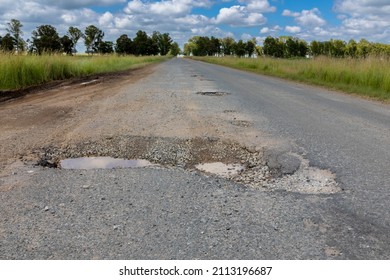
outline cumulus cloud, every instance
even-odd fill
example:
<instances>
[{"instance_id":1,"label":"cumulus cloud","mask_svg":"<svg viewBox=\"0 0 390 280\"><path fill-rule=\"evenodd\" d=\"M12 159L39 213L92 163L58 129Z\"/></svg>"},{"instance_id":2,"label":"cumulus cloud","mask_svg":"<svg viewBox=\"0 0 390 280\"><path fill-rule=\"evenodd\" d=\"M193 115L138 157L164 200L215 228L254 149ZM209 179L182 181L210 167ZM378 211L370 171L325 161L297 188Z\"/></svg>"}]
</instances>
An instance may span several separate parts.
<instances>
[{"instance_id":1,"label":"cumulus cloud","mask_svg":"<svg viewBox=\"0 0 390 280\"><path fill-rule=\"evenodd\" d=\"M49 0L41 0L39 2L45 5L47 5L68 9L84 8L83 7L94 5L92 6L106 6L124 3L127 1L125 0L59 0L55 1Z\"/></svg>"},{"instance_id":2,"label":"cumulus cloud","mask_svg":"<svg viewBox=\"0 0 390 280\"><path fill-rule=\"evenodd\" d=\"M301 32L301 27L297 26L287 26L285 27L285 31L286 31L290 33L297 33Z\"/></svg>"},{"instance_id":3,"label":"cumulus cloud","mask_svg":"<svg viewBox=\"0 0 390 280\"><path fill-rule=\"evenodd\" d=\"M197 1L183 0L168 0L152 2L146 1L137 0L133 0L129 1L125 9L124 8L124 12L128 14L143 14L154 15L177 16L184 16L190 13L194 7L207 7L210 5L210 1L206 0Z\"/></svg>"},{"instance_id":4,"label":"cumulus cloud","mask_svg":"<svg viewBox=\"0 0 390 280\"><path fill-rule=\"evenodd\" d=\"M283 29L278 25L275 26L271 27L263 27L260 31L261 34L268 34L277 32Z\"/></svg>"},{"instance_id":5,"label":"cumulus cloud","mask_svg":"<svg viewBox=\"0 0 390 280\"><path fill-rule=\"evenodd\" d=\"M260 13L250 12L247 7L243 6L236 5L229 8L222 8L219 13L215 19L215 23L220 24L225 24L233 26L256 26L263 25L268 20Z\"/></svg>"},{"instance_id":6,"label":"cumulus cloud","mask_svg":"<svg viewBox=\"0 0 390 280\"><path fill-rule=\"evenodd\" d=\"M326 21L319 15L321 14L318 8L314 8L310 10L303 10L300 12L293 12L289 10L284 10L282 14L283 16L287 16L294 17L296 22L300 25L302 26L314 28L315 27L322 26L326 24Z\"/></svg>"},{"instance_id":7,"label":"cumulus cloud","mask_svg":"<svg viewBox=\"0 0 390 280\"><path fill-rule=\"evenodd\" d=\"M244 4L245 4L247 8L249 11L262 13L269 12L274 12L276 11L276 7L275 6L271 6L268 0L240 0L239 3Z\"/></svg>"},{"instance_id":8,"label":"cumulus cloud","mask_svg":"<svg viewBox=\"0 0 390 280\"><path fill-rule=\"evenodd\" d=\"M349 34L357 36L359 35L368 38L372 38L381 40L386 39L389 43L390 23L390 2L386 0L369 0L371 1L363 0L339 0L335 2L334 9L342 20L342 24L341 28L345 34Z\"/></svg>"}]
</instances>

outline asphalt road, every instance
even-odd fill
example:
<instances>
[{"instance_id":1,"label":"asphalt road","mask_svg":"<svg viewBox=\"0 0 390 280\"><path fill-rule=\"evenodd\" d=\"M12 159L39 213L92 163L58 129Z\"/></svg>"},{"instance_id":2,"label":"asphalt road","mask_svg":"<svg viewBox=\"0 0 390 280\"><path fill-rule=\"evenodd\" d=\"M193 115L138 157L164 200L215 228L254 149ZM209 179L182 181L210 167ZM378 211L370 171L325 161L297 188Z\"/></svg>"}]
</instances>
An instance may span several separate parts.
<instances>
[{"instance_id":1,"label":"asphalt road","mask_svg":"<svg viewBox=\"0 0 390 280\"><path fill-rule=\"evenodd\" d=\"M90 127L108 139L119 123L126 124L130 129L121 131L121 135L127 134L155 137L198 137L230 139L245 145L262 146L268 156L294 154L306 160L312 168L332 171L341 190L334 193L308 193L293 190L297 181L292 181L288 189L258 189L232 181L175 166L152 167L136 169L94 170L69 170L38 167L27 163L10 168L11 176L0 178L8 189L0 191L0 258L5 259L390 259L390 106L322 89L184 59L173 59L157 66L152 73L133 84L126 85L116 94L100 102L113 104L107 112L101 106L93 123L78 122L78 128L64 130L64 134L76 135ZM137 104L135 111L120 110L123 102ZM228 93L222 96L201 96L198 91ZM124 146L125 138L120 138L119 143ZM225 119L230 113L235 119ZM151 121L144 119L149 113ZM191 118L187 127L184 121ZM60 116L65 120L72 116ZM233 126L237 120L241 126ZM91 109L83 106L84 112Z\"/></svg>"},{"instance_id":2,"label":"asphalt road","mask_svg":"<svg viewBox=\"0 0 390 280\"><path fill-rule=\"evenodd\" d=\"M269 133L288 142L293 150L303 153L310 161L311 165L331 170L337 175L337 180L348 194L339 206L345 211L355 213L357 219L365 220L386 228L390 227L390 106L384 105L321 89L275 79L193 61L190 66L202 75L214 81L219 88L232 93L232 97L226 100L230 107L251 116L258 129Z\"/></svg>"}]
</instances>

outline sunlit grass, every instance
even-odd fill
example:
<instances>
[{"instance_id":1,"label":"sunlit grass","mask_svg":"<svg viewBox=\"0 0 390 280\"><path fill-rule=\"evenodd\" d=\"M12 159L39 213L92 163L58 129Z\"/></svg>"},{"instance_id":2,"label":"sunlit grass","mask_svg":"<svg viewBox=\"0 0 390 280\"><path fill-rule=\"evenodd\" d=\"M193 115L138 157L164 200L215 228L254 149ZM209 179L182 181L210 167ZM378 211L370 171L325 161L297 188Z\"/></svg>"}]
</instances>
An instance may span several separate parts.
<instances>
[{"instance_id":1,"label":"sunlit grass","mask_svg":"<svg viewBox=\"0 0 390 280\"><path fill-rule=\"evenodd\" d=\"M31 55L17 55L0 53L0 90L10 90L19 89L35 85L43 84L51 81L67 79L77 77L87 76L93 74L113 72L125 70L166 59L163 57L143 57L121 56L111 55L113 56L78 56L46 55L41 56Z\"/></svg>"},{"instance_id":2,"label":"sunlit grass","mask_svg":"<svg viewBox=\"0 0 390 280\"><path fill-rule=\"evenodd\" d=\"M353 93L385 101L390 101L390 64L388 59L371 58L363 59L339 59L324 57L320 57L312 59L283 59L265 58L261 57L256 59L244 58L224 57L220 58L216 57L196 57L195 59L257 73L275 76L298 81L327 87L333 89L341 90L348 93Z\"/></svg>"}]
</instances>

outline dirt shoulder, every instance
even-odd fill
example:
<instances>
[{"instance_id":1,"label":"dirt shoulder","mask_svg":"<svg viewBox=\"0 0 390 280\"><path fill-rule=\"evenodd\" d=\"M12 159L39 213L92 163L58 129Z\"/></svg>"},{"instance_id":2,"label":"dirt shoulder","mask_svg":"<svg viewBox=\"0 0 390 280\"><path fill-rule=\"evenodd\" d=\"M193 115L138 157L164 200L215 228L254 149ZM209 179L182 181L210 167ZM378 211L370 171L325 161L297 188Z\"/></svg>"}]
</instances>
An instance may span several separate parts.
<instances>
[{"instance_id":1,"label":"dirt shoulder","mask_svg":"<svg viewBox=\"0 0 390 280\"><path fill-rule=\"evenodd\" d=\"M6 163L29 154L35 149L50 144L66 142L66 132L72 130L83 120L93 121L93 114L94 102L103 102L117 94L121 88L134 83L153 72L156 65L150 65L144 67L115 73L91 76L83 78L51 83L44 85L14 92L7 92L2 95L3 99L0 105L0 122L1 138L0 163L3 167Z\"/></svg>"}]
</instances>

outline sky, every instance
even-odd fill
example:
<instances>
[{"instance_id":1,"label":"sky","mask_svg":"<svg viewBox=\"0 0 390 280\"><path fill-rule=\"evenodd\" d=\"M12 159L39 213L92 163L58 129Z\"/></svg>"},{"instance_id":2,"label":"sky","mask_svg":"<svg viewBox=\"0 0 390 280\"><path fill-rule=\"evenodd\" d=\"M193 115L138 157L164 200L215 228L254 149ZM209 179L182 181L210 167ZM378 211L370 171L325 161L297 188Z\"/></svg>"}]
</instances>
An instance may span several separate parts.
<instances>
[{"instance_id":1,"label":"sky","mask_svg":"<svg viewBox=\"0 0 390 280\"><path fill-rule=\"evenodd\" d=\"M162 0L158 1L146 0L38 0L0 0L0 35L5 36L7 24L12 19L19 19L23 25L24 39L30 38L33 30L38 26L45 24L53 25L62 37L71 25L84 31L85 27L92 24L103 30L105 34L104 40L115 41L121 34L126 34L133 38L138 30L143 30L150 34L154 31L169 33L173 40L179 43L181 47L193 36L214 36L220 38L230 36L237 40L256 38L259 46L267 36L277 37L282 35L298 37L309 42L313 40L321 41L333 39L341 39L347 41L351 39L358 41L362 38L375 42L390 44L390 0L221 0L217 1L209 0L192 1L188 0Z\"/></svg>"}]
</instances>

